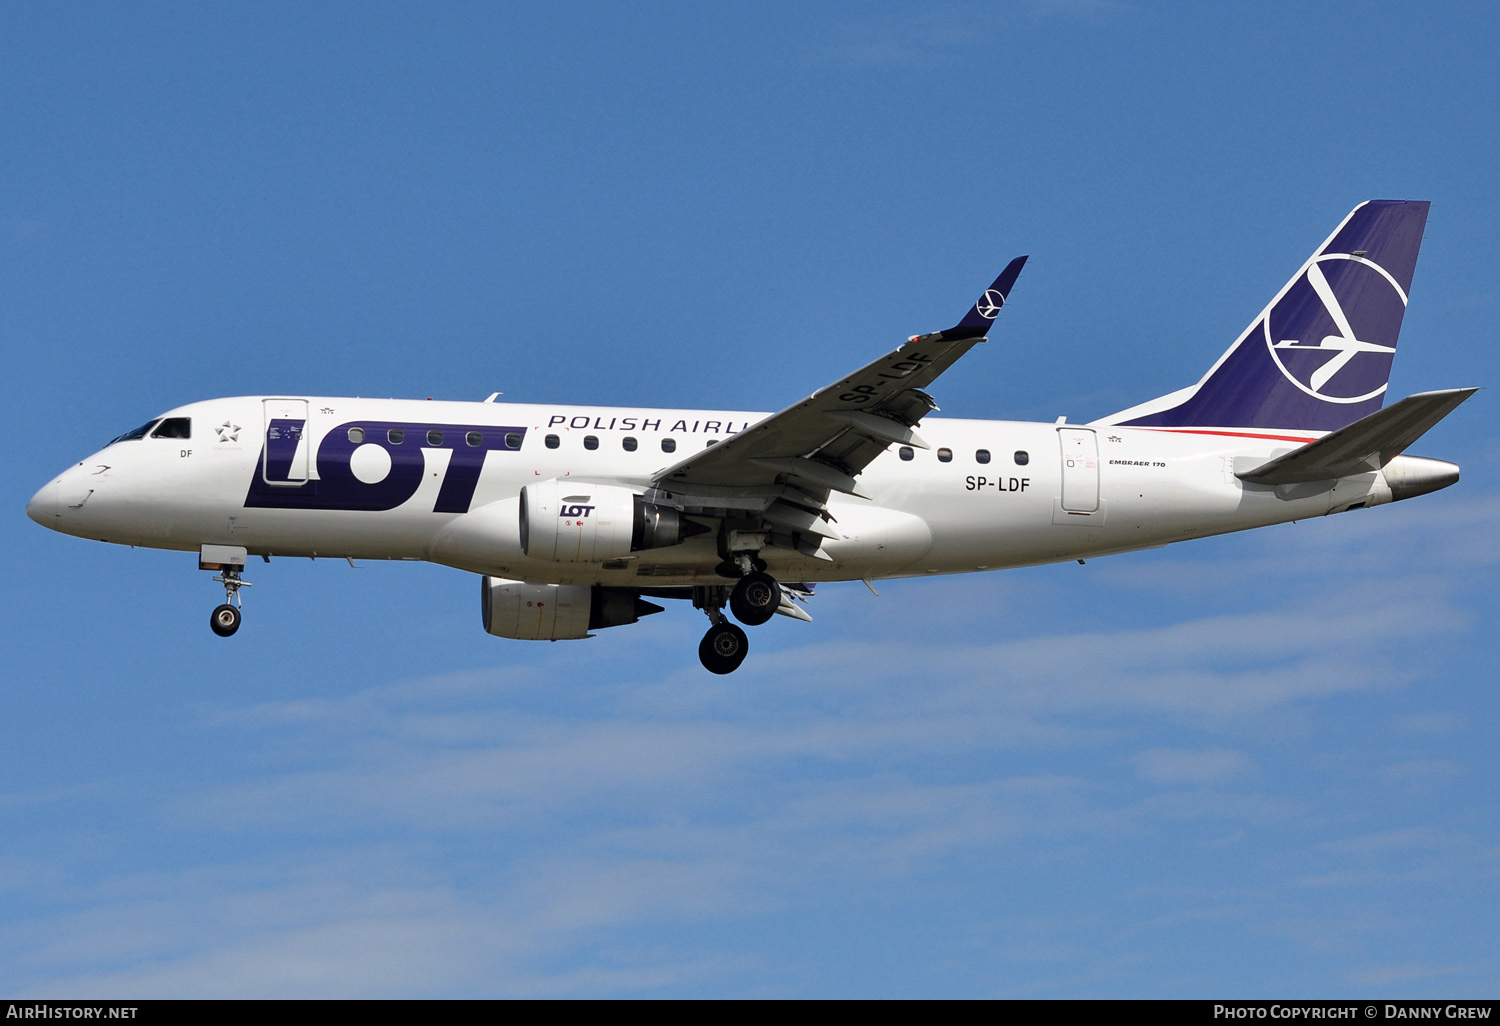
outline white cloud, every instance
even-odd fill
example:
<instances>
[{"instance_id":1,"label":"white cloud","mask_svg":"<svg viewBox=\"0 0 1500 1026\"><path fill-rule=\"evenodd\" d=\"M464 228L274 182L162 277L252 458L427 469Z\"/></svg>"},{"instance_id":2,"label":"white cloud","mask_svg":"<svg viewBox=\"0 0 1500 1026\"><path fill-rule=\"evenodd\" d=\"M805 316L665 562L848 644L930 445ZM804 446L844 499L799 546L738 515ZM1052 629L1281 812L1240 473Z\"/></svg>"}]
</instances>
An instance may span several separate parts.
<instances>
[{"instance_id":1,"label":"white cloud","mask_svg":"<svg viewBox=\"0 0 1500 1026\"><path fill-rule=\"evenodd\" d=\"M1202 785L1215 783L1254 772L1255 762L1242 751L1215 748L1193 749L1154 748L1138 754L1134 760L1137 773L1145 780L1162 785Z\"/></svg>"}]
</instances>

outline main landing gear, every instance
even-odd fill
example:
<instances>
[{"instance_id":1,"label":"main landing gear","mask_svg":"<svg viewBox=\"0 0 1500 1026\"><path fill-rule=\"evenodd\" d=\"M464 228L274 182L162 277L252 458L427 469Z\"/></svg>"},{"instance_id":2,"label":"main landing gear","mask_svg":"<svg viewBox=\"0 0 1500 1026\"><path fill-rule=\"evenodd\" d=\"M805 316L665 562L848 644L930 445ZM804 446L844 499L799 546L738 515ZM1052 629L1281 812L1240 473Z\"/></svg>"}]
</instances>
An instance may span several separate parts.
<instances>
[{"instance_id":1,"label":"main landing gear","mask_svg":"<svg viewBox=\"0 0 1500 1026\"><path fill-rule=\"evenodd\" d=\"M756 626L766 623L775 613L781 602L781 588L773 577L762 571L753 571L738 582L730 594L729 605L734 617L748 626Z\"/></svg>"},{"instance_id":2,"label":"main landing gear","mask_svg":"<svg viewBox=\"0 0 1500 1026\"><path fill-rule=\"evenodd\" d=\"M721 675L730 673L739 667L748 653L748 639L743 629L724 618L720 612L720 619L712 625L700 643L699 650L700 661L710 672Z\"/></svg>"},{"instance_id":3,"label":"main landing gear","mask_svg":"<svg viewBox=\"0 0 1500 1026\"><path fill-rule=\"evenodd\" d=\"M776 612L782 601L781 585L764 570L764 564L745 556L740 567L744 574L732 589L726 586L709 586L694 588L694 604L705 611L712 624L699 645L700 660L705 668L715 674L729 674L739 667L748 653L748 641L745 631L724 616L723 609L726 603L736 619L748 626L756 626L766 623Z\"/></svg>"}]
</instances>

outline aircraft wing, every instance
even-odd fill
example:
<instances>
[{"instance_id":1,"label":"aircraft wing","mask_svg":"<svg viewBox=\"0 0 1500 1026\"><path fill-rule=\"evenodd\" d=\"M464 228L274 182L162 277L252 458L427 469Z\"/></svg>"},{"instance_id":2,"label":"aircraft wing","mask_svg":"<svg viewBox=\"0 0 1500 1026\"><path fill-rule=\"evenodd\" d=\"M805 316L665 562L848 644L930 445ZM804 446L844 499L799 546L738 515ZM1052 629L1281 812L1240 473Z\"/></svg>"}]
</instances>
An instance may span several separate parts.
<instances>
[{"instance_id":1,"label":"aircraft wing","mask_svg":"<svg viewBox=\"0 0 1500 1026\"><path fill-rule=\"evenodd\" d=\"M820 508L830 491L861 496L857 476L892 443L929 448L913 429L924 416L938 407L923 389L985 337L1027 259L1024 255L1011 262L957 325L947 330L911 337L907 343L808 397L659 472L653 479L654 500L687 509L723 515L730 511L762 512L778 498L790 497L794 503ZM798 529L824 533L795 514L786 515L799 522Z\"/></svg>"}]
</instances>

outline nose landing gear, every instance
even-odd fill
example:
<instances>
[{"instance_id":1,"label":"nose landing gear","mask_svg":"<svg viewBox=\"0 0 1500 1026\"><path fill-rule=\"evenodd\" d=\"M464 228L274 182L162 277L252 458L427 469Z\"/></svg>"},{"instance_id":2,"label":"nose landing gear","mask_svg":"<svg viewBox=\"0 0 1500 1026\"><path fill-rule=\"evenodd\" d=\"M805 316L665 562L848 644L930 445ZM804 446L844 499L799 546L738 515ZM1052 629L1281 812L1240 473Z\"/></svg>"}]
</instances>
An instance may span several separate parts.
<instances>
[{"instance_id":1,"label":"nose landing gear","mask_svg":"<svg viewBox=\"0 0 1500 1026\"><path fill-rule=\"evenodd\" d=\"M241 580L238 570L227 567L212 580L223 584L226 592L226 601L215 608L211 614L210 625L214 633L221 637L228 637L234 634L239 628L242 618L240 607L242 603L238 593L240 588L252 586L250 582Z\"/></svg>"},{"instance_id":2,"label":"nose landing gear","mask_svg":"<svg viewBox=\"0 0 1500 1026\"><path fill-rule=\"evenodd\" d=\"M215 607L211 614L210 625L214 633L221 637L229 637L239 629L242 617L240 607L242 603L238 593L240 588L252 586L250 582L242 580L240 574L246 564L247 552L243 547L205 545L200 548L200 569L219 571L213 580L225 587L225 602Z\"/></svg>"}]
</instances>

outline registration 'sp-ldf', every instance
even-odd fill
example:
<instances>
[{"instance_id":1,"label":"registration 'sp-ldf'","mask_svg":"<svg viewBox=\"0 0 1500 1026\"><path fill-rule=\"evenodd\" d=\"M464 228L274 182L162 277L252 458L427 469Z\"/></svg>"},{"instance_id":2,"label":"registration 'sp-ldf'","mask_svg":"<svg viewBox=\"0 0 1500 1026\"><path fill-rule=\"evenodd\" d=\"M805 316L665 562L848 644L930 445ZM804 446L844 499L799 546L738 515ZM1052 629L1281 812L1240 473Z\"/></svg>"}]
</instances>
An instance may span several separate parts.
<instances>
[{"instance_id":1,"label":"registration 'sp-ldf'","mask_svg":"<svg viewBox=\"0 0 1500 1026\"><path fill-rule=\"evenodd\" d=\"M954 328L922 335L778 413L269 396L211 399L174 409L125 434L45 485L28 504L29 517L58 532L114 543L193 551L227 591L210 624L225 637L239 629L242 574L249 556L431 560L480 575L483 626L490 634L519 639L573 639L662 610L649 599L688 599L711 620L699 657L716 674L736 669L749 648L741 623L758 626L777 613L805 620L814 584L985 570L1095 557L1410 498L1456 482L1457 465L1403 453L1475 389L1426 392L1382 405L1428 210L1426 202L1370 201L1353 210L1196 384L1089 424L936 419L928 386L986 336L1026 261L1014 259Z\"/></svg>"}]
</instances>

